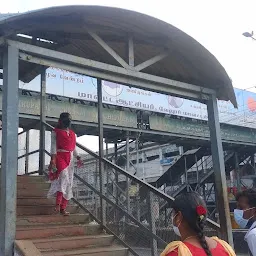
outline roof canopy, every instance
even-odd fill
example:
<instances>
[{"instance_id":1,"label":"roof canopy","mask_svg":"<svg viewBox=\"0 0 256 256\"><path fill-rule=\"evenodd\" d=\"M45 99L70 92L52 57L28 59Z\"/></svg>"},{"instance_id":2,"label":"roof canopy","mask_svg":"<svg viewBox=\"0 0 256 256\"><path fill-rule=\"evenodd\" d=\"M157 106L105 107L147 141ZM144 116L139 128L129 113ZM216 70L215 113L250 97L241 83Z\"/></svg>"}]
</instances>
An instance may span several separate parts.
<instances>
[{"instance_id":1,"label":"roof canopy","mask_svg":"<svg viewBox=\"0 0 256 256\"><path fill-rule=\"evenodd\" d=\"M155 18L136 12L116 8L93 6L66 6L43 9L22 14L0 15L0 37L33 44L62 52L116 66L123 67L129 62L127 51L127 39L132 37L134 48L134 66L145 73L156 76L170 79L215 90L219 99L225 100L229 100L236 106L236 100L231 81L224 69L214 56L194 39L175 27ZM41 70L34 64L22 62L20 66L20 80L27 82L31 81ZM24 34L30 36L28 38L17 36L17 34ZM35 38L45 39L40 41Z\"/></svg>"}]
</instances>

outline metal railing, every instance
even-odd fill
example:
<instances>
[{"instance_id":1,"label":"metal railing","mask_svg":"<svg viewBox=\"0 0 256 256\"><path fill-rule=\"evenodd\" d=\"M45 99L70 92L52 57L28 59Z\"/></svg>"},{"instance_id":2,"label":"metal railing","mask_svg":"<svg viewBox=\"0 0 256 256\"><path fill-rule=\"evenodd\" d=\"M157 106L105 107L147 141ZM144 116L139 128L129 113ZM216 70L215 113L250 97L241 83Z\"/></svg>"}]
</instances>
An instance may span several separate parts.
<instances>
[{"instance_id":1,"label":"metal railing","mask_svg":"<svg viewBox=\"0 0 256 256\"><path fill-rule=\"evenodd\" d=\"M98 154L78 143L77 147L85 153L90 155L91 160L85 162L82 168L76 168L74 176L74 202L91 215L91 217L99 223L103 229L115 236L117 241L129 249L131 255L142 256L146 256L150 255L155 256L159 254L169 242L177 238L174 233L171 227L171 220L170 216L173 198L121 168L106 158L100 158ZM219 230L219 225L208 218L208 231L214 234ZM100 163L104 166L101 178L99 175L99 167ZM45 122L46 129L50 130L54 128ZM51 155L50 154L45 150L46 155Z\"/></svg>"}]
</instances>

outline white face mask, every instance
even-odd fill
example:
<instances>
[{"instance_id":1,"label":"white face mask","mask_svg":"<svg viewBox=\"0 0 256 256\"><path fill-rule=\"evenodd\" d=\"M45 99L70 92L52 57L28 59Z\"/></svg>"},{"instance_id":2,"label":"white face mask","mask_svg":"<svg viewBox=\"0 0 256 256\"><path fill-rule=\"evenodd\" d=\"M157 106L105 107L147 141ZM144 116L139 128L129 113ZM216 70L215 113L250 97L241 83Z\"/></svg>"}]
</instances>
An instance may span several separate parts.
<instances>
[{"instance_id":1,"label":"white face mask","mask_svg":"<svg viewBox=\"0 0 256 256\"><path fill-rule=\"evenodd\" d=\"M253 209L254 208L250 208L245 210L235 209L234 212L234 218L236 222L239 226L239 227L244 229L244 227L245 229L250 219L254 217L253 216L248 219L244 219L243 216L243 215L245 211Z\"/></svg>"},{"instance_id":2,"label":"white face mask","mask_svg":"<svg viewBox=\"0 0 256 256\"><path fill-rule=\"evenodd\" d=\"M174 216L172 216L172 223L173 229L176 235L180 237L181 237L181 235L178 227L174 225L174 219L177 214Z\"/></svg>"}]
</instances>

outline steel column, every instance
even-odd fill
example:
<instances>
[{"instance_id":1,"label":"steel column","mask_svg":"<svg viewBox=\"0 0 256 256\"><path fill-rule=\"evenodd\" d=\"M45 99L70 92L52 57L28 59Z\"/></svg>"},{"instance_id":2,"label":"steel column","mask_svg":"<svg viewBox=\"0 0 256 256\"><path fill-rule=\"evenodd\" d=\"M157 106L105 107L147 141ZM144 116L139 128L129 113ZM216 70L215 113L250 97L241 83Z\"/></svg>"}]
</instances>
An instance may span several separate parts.
<instances>
[{"instance_id":1,"label":"steel column","mask_svg":"<svg viewBox=\"0 0 256 256\"><path fill-rule=\"evenodd\" d=\"M39 160L39 175L43 175L43 174L45 167L45 134L46 130L44 124L46 120L46 72L45 68L44 68L41 73L41 83L40 102L40 141Z\"/></svg>"},{"instance_id":2,"label":"steel column","mask_svg":"<svg viewBox=\"0 0 256 256\"><path fill-rule=\"evenodd\" d=\"M149 192L147 200L149 209L148 208L149 220L150 231L155 235L156 235L156 221L154 207L154 196L152 192ZM156 256L158 255L157 246L157 242L153 236L151 238L151 256Z\"/></svg>"},{"instance_id":3,"label":"steel column","mask_svg":"<svg viewBox=\"0 0 256 256\"><path fill-rule=\"evenodd\" d=\"M105 165L106 173L107 174L106 181L106 195L108 198L109 186L109 182L110 178L109 180L111 173L110 174L109 169L107 165ZM105 139L105 145L106 149L105 154L105 158L108 159L108 144Z\"/></svg>"},{"instance_id":4,"label":"steel column","mask_svg":"<svg viewBox=\"0 0 256 256\"><path fill-rule=\"evenodd\" d=\"M103 139L103 116L102 91L102 81L101 79L97 79L97 87L98 107L98 120L99 140L99 175L100 191L101 195L105 195L105 187L104 183L105 178L104 177L106 176L104 172L104 164L102 160L104 156ZM106 223L106 202L102 199L104 198L100 197L101 214L100 218L103 225L107 224Z\"/></svg>"},{"instance_id":5,"label":"steel column","mask_svg":"<svg viewBox=\"0 0 256 256\"><path fill-rule=\"evenodd\" d=\"M129 141L129 132L127 132L126 141L126 171L129 172L130 166L130 158ZM130 199L129 190L130 184L129 179L130 178L126 177L126 185L127 187L126 192L127 208L128 213L130 213Z\"/></svg>"},{"instance_id":6,"label":"steel column","mask_svg":"<svg viewBox=\"0 0 256 256\"><path fill-rule=\"evenodd\" d=\"M136 190L137 194L136 198L137 204L136 202L137 208L137 219L140 220L140 192L139 194L140 187L138 183L136 184L137 188ZM140 175L139 174L138 172L139 166L139 136L137 136L136 141L136 176Z\"/></svg>"},{"instance_id":7,"label":"steel column","mask_svg":"<svg viewBox=\"0 0 256 256\"><path fill-rule=\"evenodd\" d=\"M113 194L116 200L116 205L119 205L118 194L118 172L116 169L114 172L115 178L114 176L113 189ZM118 149L117 144L116 142L114 145L114 162L117 166L118 156L118 151L117 153ZM115 211L115 220L118 221L119 221L119 216L118 211Z\"/></svg>"},{"instance_id":8,"label":"steel column","mask_svg":"<svg viewBox=\"0 0 256 256\"><path fill-rule=\"evenodd\" d=\"M198 162L197 155L195 155L196 167L197 176L196 174L197 178L197 186L198 184L200 188L199 179L199 173Z\"/></svg>"},{"instance_id":9,"label":"steel column","mask_svg":"<svg viewBox=\"0 0 256 256\"><path fill-rule=\"evenodd\" d=\"M30 135L29 131L26 131L26 135L25 133L26 138L26 142L25 146L26 150L25 165L25 174L28 174L29 164L29 135Z\"/></svg>"},{"instance_id":10,"label":"steel column","mask_svg":"<svg viewBox=\"0 0 256 256\"><path fill-rule=\"evenodd\" d=\"M255 174L256 174L255 163L255 156L254 152L251 156L251 165L253 166Z\"/></svg>"},{"instance_id":11,"label":"steel column","mask_svg":"<svg viewBox=\"0 0 256 256\"><path fill-rule=\"evenodd\" d=\"M0 255L11 256L14 252L14 245L16 230L16 200L17 188L18 146L18 139L19 113L18 106L19 102L18 89L19 84L18 75L18 58L19 52L17 48L11 46L7 46L4 51L3 56L3 95L2 110L3 108L2 117L2 159L1 182L0 217Z\"/></svg>"},{"instance_id":12,"label":"steel column","mask_svg":"<svg viewBox=\"0 0 256 256\"><path fill-rule=\"evenodd\" d=\"M116 203L118 206L118 188L117 190L118 182L118 173L115 169L115 183L116 185L113 184L113 193L116 199ZM117 166L118 156L117 147L117 143L115 143L114 148L114 161Z\"/></svg>"},{"instance_id":13,"label":"steel column","mask_svg":"<svg viewBox=\"0 0 256 256\"><path fill-rule=\"evenodd\" d=\"M188 176L187 163L187 159L185 155L184 159L184 163L185 167L184 165L185 169L185 177L186 189L188 193L189 191Z\"/></svg>"},{"instance_id":14,"label":"steel column","mask_svg":"<svg viewBox=\"0 0 256 256\"><path fill-rule=\"evenodd\" d=\"M211 96L207 106L208 110L208 120L210 132L211 142L211 146L213 165L215 176L215 186L216 188L215 193L217 201L217 205L219 213L220 225L220 230L222 238L226 240L232 247L233 245L232 227L231 225L229 204L227 192L226 177L225 171L224 156L221 138L219 118L218 113L218 109L216 96Z\"/></svg>"},{"instance_id":15,"label":"steel column","mask_svg":"<svg viewBox=\"0 0 256 256\"><path fill-rule=\"evenodd\" d=\"M238 192L242 191L241 190L241 186L240 171L239 162L238 158L238 154L239 153L235 152L235 167L236 183Z\"/></svg>"}]
</instances>

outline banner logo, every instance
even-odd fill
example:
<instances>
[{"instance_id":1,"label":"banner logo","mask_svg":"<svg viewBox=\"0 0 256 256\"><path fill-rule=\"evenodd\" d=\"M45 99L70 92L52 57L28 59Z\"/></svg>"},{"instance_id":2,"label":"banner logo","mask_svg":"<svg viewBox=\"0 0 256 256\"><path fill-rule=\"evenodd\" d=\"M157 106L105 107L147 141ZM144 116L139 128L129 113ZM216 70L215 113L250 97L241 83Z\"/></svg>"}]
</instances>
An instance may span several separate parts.
<instances>
[{"instance_id":1,"label":"banner logo","mask_svg":"<svg viewBox=\"0 0 256 256\"><path fill-rule=\"evenodd\" d=\"M175 108L179 108L183 105L184 99L172 96L168 96L168 101L169 105L170 105Z\"/></svg>"},{"instance_id":2,"label":"banner logo","mask_svg":"<svg viewBox=\"0 0 256 256\"><path fill-rule=\"evenodd\" d=\"M122 92L123 90L123 86L119 84L107 81L102 81L103 89L107 94L113 97L115 97L119 96Z\"/></svg>"}]
</instances>

